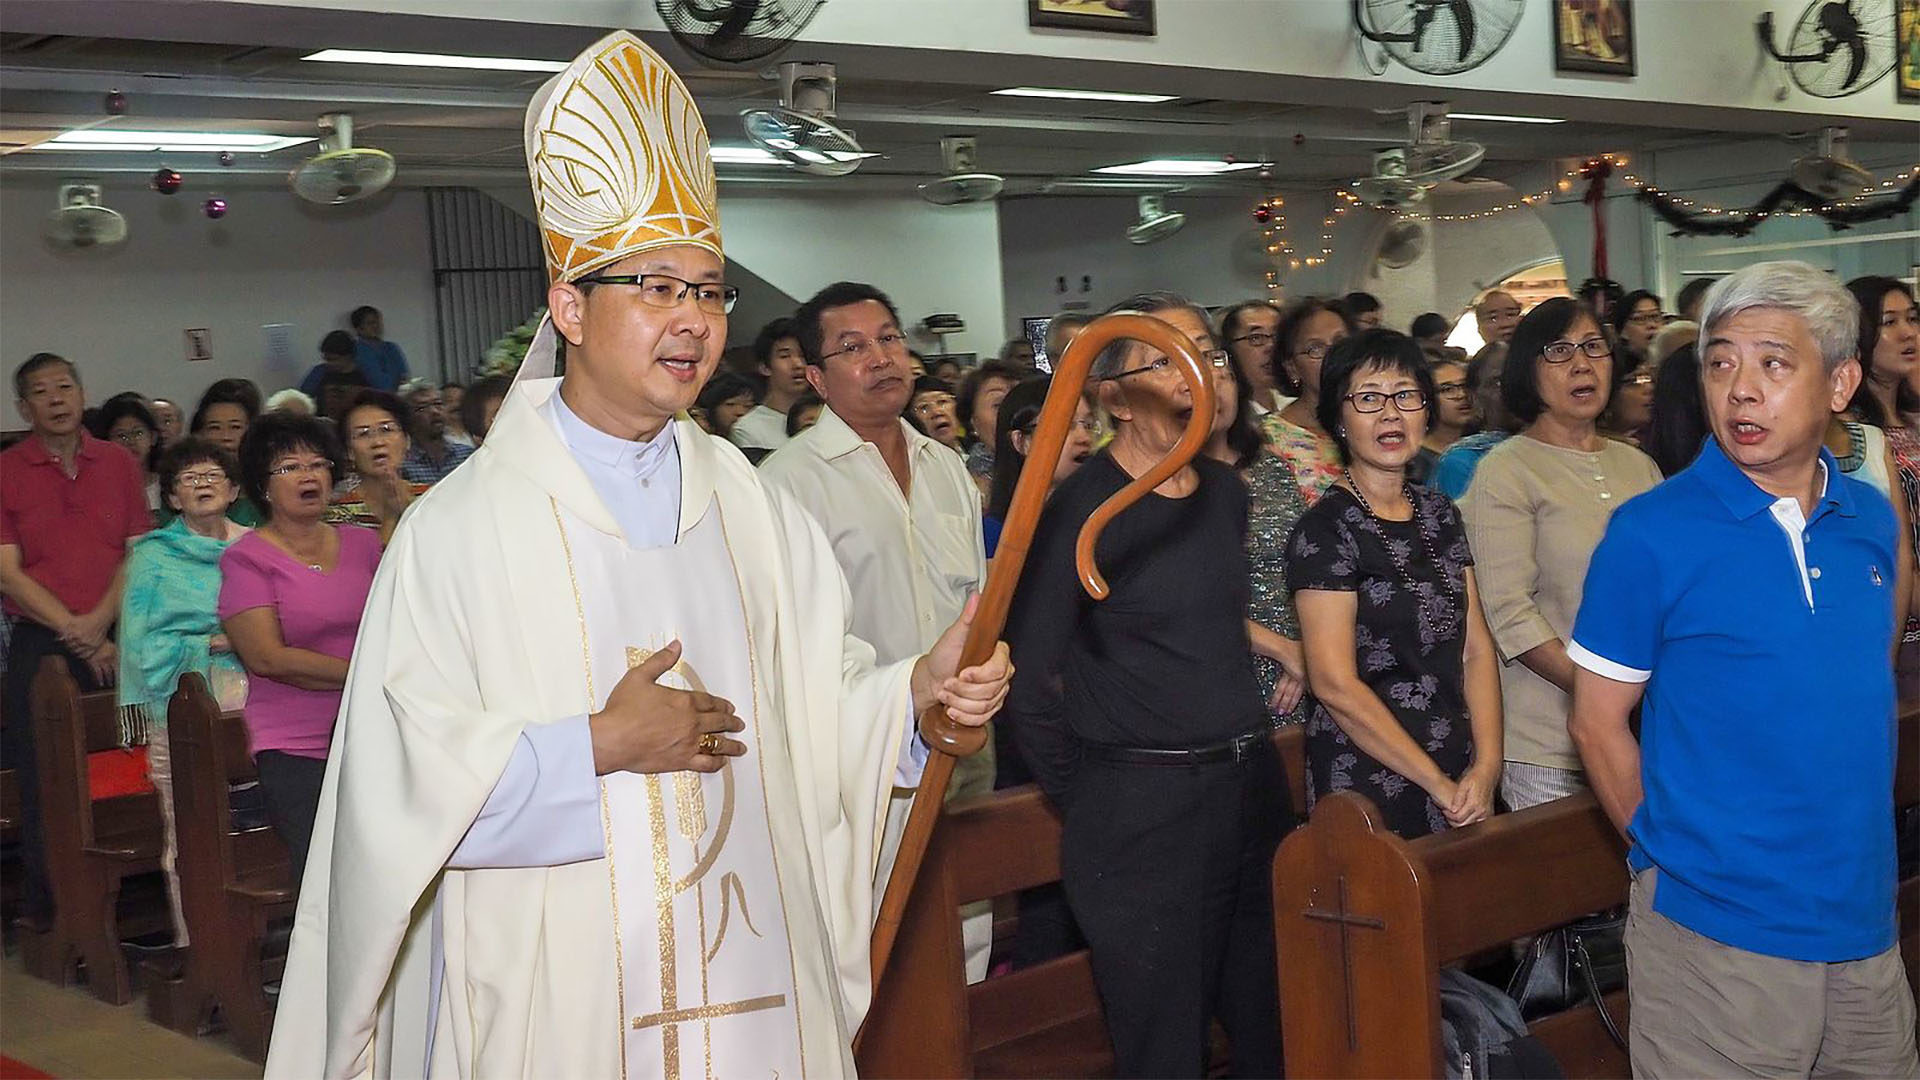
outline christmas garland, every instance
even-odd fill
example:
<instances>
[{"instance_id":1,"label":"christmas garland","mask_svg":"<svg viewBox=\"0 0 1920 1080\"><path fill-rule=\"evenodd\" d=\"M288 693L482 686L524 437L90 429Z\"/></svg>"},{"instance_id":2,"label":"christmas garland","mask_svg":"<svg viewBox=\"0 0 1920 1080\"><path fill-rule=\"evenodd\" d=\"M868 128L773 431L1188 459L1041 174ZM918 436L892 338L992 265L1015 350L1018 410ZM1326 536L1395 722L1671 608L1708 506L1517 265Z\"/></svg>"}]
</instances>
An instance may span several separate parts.
<instances>
[{"instance_id":1,"label":"christmas garland","mask_svg":"<svg viewBox=\"0 0 1920 1080\"><path fill-rule=\"evenodd\" d=\"M1752 206L1741 210L1718 213L1699 213L1686 210L1671 196L1655 187L1640 187L1635 197L1645 203L1679 235L1748 236L1762 222L1785 206L1795 206L1824 220L1833 231L1840 231L1864 223L1888 219L1907 212L1920 197L1920 172L1917 172L1892 198L1837 203L1827 200L1788 181L1783 181Z\"/></svg>"}]
</instances>

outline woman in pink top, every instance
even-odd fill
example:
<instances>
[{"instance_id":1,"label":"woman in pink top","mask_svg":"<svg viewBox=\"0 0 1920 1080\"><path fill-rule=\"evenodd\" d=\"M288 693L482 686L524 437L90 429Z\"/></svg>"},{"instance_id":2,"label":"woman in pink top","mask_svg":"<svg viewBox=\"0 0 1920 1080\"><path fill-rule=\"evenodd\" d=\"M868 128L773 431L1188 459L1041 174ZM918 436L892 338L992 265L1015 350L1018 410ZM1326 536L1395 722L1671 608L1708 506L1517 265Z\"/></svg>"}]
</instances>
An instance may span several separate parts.
<instances>
[{"instance_id":1,"label":"woman in pink top","mask_svg":"<svg viewBox=\"0 0 1920 1080\"><path fill-rule=\"evenodd\" d=\"M243 486L267 519L252 533L231 545L221 558L222 582L218 611L232 646L251 676L244 715L270 821L291 852L296 883L303 874L327 754L358 626L382 548L378 534L365 528L324 523L340 453L330 427L314 418L267 414L249 428L239 453Z\"/></svg>"}]
</instances>

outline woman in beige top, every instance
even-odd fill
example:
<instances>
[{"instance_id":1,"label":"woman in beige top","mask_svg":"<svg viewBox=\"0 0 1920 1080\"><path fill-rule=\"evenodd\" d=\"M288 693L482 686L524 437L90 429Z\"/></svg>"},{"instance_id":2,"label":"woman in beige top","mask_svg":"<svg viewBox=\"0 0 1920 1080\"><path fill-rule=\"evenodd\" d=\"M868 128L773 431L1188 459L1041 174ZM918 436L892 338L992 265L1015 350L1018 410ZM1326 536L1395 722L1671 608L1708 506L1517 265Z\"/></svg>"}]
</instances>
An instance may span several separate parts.
<instances>
[{"instance_id":1,"label":"woman in beige top","mask_svg":"<svg viewBox=\"0 0 1920 1080\"><path fill-rule=\"evenodd\" d=\"M1588 562L1615 507L1661 482L1657 466L1637 448L1601 436L1596 425L1608 402L1613 356L1592 311L1579 301L1559 297L1536 306L1516 327L1502 373L1503 403L1523 428L1486 454L1461 505L1478 572L1487 617L1500 656L1506 730L1501 796L1516 810L1583 790L1580 761L1566 728L1573 668L1565 646L1580 603Z\"/></svg>"}]
</instances>

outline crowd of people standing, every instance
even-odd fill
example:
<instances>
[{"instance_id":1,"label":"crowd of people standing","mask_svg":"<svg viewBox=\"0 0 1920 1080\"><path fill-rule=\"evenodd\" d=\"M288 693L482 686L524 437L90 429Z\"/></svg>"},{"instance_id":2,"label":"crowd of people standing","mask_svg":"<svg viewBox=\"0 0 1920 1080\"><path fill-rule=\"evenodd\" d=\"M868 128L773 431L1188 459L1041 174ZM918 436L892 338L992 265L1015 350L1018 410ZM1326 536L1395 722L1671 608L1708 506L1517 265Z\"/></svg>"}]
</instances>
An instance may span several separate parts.
<instances>
[{"instance_id":1,"label":"crowd of people standing","mask_svg":"<svg viewBox=\"0 0 1920 1080\"><path fill-rule=\"evenodd\" d=\"M1920 693L1920 608L1911 598L1920 540L1920 320L1910 288L1888 277L1838 283L1800 263L1765 263L1687 290L1669 316L1660 296L1599 281L1529 308L1497 289L1473 305L1483 347L1472 356L1443 345L1447 319L1423 313L1401 334L1366 294L1205 309L1170 291L1115 304L1161 317L1210 361L1216 398L1213 437L1203 454L1114 524L1097 552L1114 594L1094 604L1069 566L1080 523L1173 447L1194 404L1170 358L1137 341L1110 344L1095 357L1006 628L1016 674L989 751L960 765L950 795L1036 780L1064 815L1063 890L1024 900L1019 964L1086 942L1123 1075L1198 1075L1214 1017L1228 1030L1236 1075L1277 1073L1268 864L1293 819L1270 731L1305 724L1307 801L1358 790L1409 840L1592 789L1634 843L1635 896L1629 940L1637 994L1704 1009L1685 962L1799 979L1778 964L1830 965L1846 991L1807 980L1794 1001L1878 1029L1905 1015L1905 1047L1863 1036L1836 1049L1803 1023L1792 1038L1897 1071L1913 1063L1911 997L1891 955L1891 829L1882 805L1894 698ZM7 598L6 757L24 778L26 913L46 919L26 695L42 659L61 657L84 688L116 687L127 742L144 745L173 850L165 702L189 671L245 717L269 819L302 869L363 607L404 512L482 446L510 383L435 384L413 377L374 308L359 308L298 386L270 397L241 378L216 381L192 408L123 392L88 410L79 364L39 352L13 375L27 437L0 457L0 588ZM1050 386L1025 339L973 367L913 353L892 300L874 286L840 281L757 332L747 361L706 381L689 414L817 522L850 589L850 626L883 666L929 653L983 585ZM1704 1028L1635 1017L1634 1053L1674 1075L1786 1043L1746 1046L1745 1001L1720 1004ZM985 907L964 913L968 977L988 976L993 918ZM885 825L896 845L927 748L907 748ZM1764 881L1749 881L1701 838L1735 834ZM1067 313L1049 327L1044 354L1057 360L1088 319ZM1760 725L1730 726L1713 701L1764 701ZM1806 928L1781 931L1730 911L1802 911ZM1804 686L1813 666L1844 674L1845 694ZM1782 587L1774 550L1784 528L1797 571ZM1863 779L1841 799L1822 776Z\"/></svg>"}]
</instances>

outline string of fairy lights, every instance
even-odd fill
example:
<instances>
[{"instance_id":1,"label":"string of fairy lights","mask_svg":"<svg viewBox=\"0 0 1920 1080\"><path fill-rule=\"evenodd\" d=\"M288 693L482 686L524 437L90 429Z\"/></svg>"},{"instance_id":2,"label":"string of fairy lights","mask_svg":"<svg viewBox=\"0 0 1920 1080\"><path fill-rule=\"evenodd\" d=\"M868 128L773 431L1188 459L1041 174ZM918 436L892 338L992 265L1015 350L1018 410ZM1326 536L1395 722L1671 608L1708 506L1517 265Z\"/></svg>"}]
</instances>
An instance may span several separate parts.
<instances>
[{"instance_id":1,"label":"string of fairy lights","mask_svg":"<svg viewBox=\"0 0 1920 1080\"><path fill-rule=\"evenodd\" d=\"M1747 207L1726 207L1694 201L1667 191L1627 170L1631 159L1623 153L1591 157L1568 169L1549 187L1491 206L1459 213L1423 214L1415 210L1387 211L1398 219L1439 223L1476 221L1540 205L1572 192L1580 183L1613 176L1634 193L1656 197L1689 213L1732 219L1748 217L1753 211ZM1266 195L1255 205L1254 218L1262 227L1262 237L1269 263L1265 275L1268 292L1279 293L1283 269L1295 270L1325 265L1333 257L1335 233L1346 215L1358 209L1373 209L1350 190L1338 187L1332 194L1331 207L1322 221L1316 254L1302 255L1285 238L1284 202L1279 195ZM1862 190L1859 194L1820 205L1775 209L1772 214L1796 218L1820 216L1852 208L1902 188L1920 176L1920 165L1913 165Z\"/></svg>"}]
</instances>

